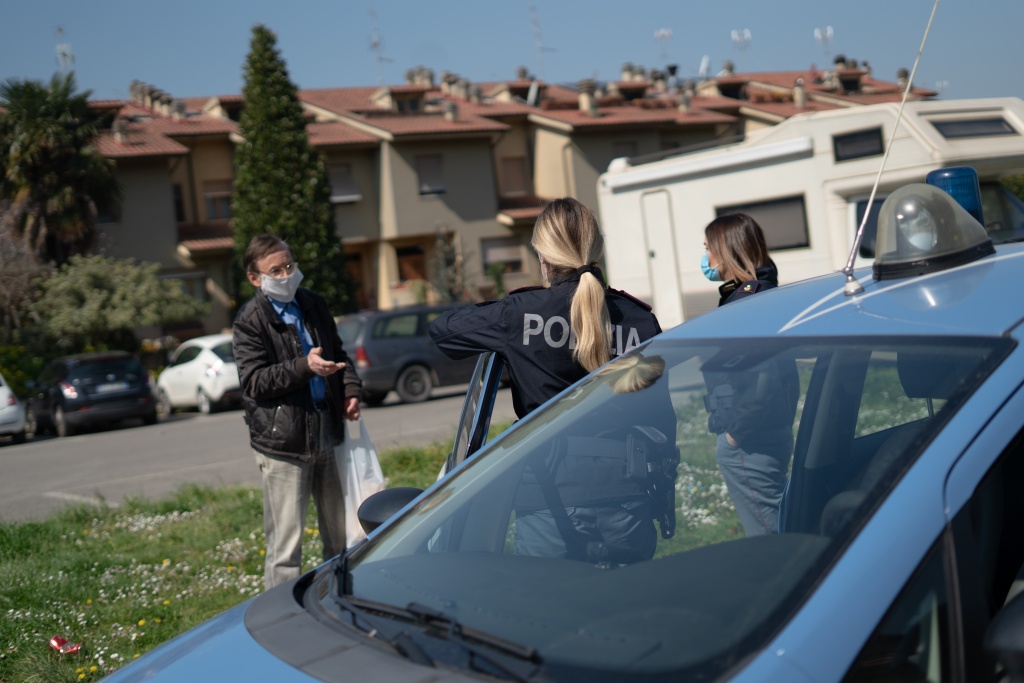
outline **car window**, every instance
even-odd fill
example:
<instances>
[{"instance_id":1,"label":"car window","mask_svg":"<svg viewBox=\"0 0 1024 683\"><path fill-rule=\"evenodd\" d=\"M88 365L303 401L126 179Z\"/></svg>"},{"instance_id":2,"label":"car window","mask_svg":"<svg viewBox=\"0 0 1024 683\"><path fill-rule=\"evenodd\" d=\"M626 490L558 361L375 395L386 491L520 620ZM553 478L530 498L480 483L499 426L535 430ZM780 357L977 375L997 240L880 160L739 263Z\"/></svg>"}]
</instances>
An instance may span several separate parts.
<instances>
[{"instance_id":1,"label":"car window","mask_svg":"<svg viewBox=\"0 0 1024 683\"><path fill-rule=\"evenodd\" d=\"M936 683L950 680L950 613L947 586L948 579L943 562L941 543L937 542L871 638L844 680L853 683L872 681L913 681Z\"/></svg>"},{"instance_id":2,"label":"car window","mask_svg":"<svg viewBox=\"0 0 1024 683\"><path fill-rule=\"evenodd\" d=\"M377 321L374 325L373 334L374 338L392 338L413 337L418 335L419 314L409 314L390 316Z\"/></svg>"},{"instance_id":3,"label":"car window","mask_svg":"<svg viewBox=\"0 0 1024 683\"><path fill-rule=\"evenodd\" d=\"M360 318L356 317L342 318L337 324L337 328L339 336L345 345L349 345L354 344L358 336L364 325L364 321Z\"/></svg>"},{"instance_id":4,"label":"car window","mask_svg":"<svg viewBox=\"0 0 1024 683\"><path fill-rule=\"evenodd\" d=\"M233 351L232 342L228 340L212 347L211 350L220 360L226 363L235 362Z\"/></svg>"},{"instance_id":5,"label":"car window","mask_svg":"<svg viewBox=\"0 0 1024 683\"><path fill-rule=\"evenodd\" d=\"M406 515L383 528L351 564L352 586L356 596L402 606L413 601L457 617L463 624L537 649L542 660L586 678L597 669L620 677L668 671L713 679L763 645L787 620L860 527L878 499L886 495L936 431L1014 345L1009 339L798 339L780 338L686 341L657 339L605 366L529 416L443 480ZM650 502L650 528L657 538L650 555L640 556L614 535L582 540L593 522L577 514L601 503L606 510L634 503L613 498L637 485ZM906 399L925 402L888 422L866 419L891 401L878 387L896 382ZM525 533L542 513L549 519L543 544L523 544ZM618 644L604 648L601 662L591 660L596 642ZM660 606L637 617L636 604ZM744 447L730 447L728 435Z\"/></svg>"},{"instance_id":6,"label":"car window","mask_svg":"<svg viewBox=\"0 0 1024 683\"><path fill-rule=\"evenodd\" d=\"M189 346L182 349L180 349L171 363L172 366L182 365L193 360L201 353L202 349L197 346Z\"/></svg>"},{"instance_id":7,"label":"car window","mask_svg":"<svg viewBox=\"0 0 1024 683\"><path fill-rule=\"evenodd\" d=\"M83 361L71 368L69 373L72 383L101 381L111 374L120 379L131 379L143 376L144 372L138 359L133 357L126 358L110 358L95 360L95 359Z\"/></svg>"}]
</instances>

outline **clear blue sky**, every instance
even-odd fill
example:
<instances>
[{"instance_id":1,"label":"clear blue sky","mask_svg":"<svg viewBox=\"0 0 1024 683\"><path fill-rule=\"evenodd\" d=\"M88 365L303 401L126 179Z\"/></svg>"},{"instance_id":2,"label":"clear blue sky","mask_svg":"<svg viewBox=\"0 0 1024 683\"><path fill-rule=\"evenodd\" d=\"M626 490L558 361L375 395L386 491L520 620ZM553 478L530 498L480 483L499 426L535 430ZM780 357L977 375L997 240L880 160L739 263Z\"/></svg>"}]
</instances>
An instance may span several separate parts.
<instances>
[{"instance_id":1,"label":"clear blue sky","mask_svg":"<svg viewBox=\"0 0 1024 683\"><path fill-rule=\"evenodd\" d=\"M774 70L830 66L835 53L870 62L876 77L894 81L898 67L912 67L934 0L356 0L174 0L8 0L0 26L0 80L19 77L46 81L57 69L58 27L72 50L79 87L92 90L94 98L126 98L131 79L148 82L178 97L239 93L252 25L261 22L273 30L293 81L301 88L368 85L403 82L405 70L418 65L453 71L475 82L510 79L521 64L550 82L573 82L585 77L616 79L624 61L651 67L677 62L682 76L696 75L703 56L708 55L712 74L732 59L740 70ZM994 96L1024 96L1022 32L1024 28L1024 0L941 0L914 83L940 89L942 99ZM742 49L732 41L731 31L748 29L752 38ZM814 39L814 29L832 26L833 39L823 45ZM377 54L371 48L373 7L382 48ZM537 25L544 50L538 52Z\"/></svg>"}]
</instances>

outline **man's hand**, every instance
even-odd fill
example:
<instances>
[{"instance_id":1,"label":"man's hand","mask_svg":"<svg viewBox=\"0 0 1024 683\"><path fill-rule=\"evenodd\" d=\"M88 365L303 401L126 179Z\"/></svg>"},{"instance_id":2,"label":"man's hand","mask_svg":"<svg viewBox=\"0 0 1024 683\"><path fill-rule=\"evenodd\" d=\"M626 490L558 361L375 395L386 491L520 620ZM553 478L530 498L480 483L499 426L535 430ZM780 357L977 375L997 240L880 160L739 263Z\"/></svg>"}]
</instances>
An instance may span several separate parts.
<instances>
[{"instance_id":1,"label":"man's hand","mask_svg":"<svg viewBox=\"0 0 1024 683\"><path fill-rule=\"evenodd\" d=\"M358 397L347 397L344 401L344 412L345 418L351 421L359 420L360 414L360 402Z\"/></svg>"},{"instance_id":2,"label":"man's hand","mask_svg":"<svg viewBox=\"0 0 1024 683\"><path fill-rule=\"evenodd\" d=\"M322 347L317 347L310 350L307 359L310 369L317 375L326 377L344 368L347 364L324 360L322 357Z\"/></svg>"},{"instance_id":3,"label":"man's hand","mask_svg":"<svg viewBox=\"0 0 1024 683\"><path fill-rule=\"evenodd\" d=\"M728 433L725 433L725 437L729 445L735 448L739 447L739 443Z\"/></svg>"}]
</instances>

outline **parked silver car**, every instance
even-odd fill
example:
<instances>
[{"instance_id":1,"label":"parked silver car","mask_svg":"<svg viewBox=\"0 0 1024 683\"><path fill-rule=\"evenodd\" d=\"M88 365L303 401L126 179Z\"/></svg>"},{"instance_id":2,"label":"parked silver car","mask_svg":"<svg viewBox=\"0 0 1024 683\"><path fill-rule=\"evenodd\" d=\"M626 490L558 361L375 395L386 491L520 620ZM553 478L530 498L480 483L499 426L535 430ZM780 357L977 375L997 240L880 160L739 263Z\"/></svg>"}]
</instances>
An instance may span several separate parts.
<instances>
[{"instance_id":1,"label":"parked silver car","mask_svg":"<svg viewBox=\"0 0 1024 683\"><path fill-rule=\"evenodd\" d=\"M23 443L26 438L26 421L25 406L18 398L1 373L0 375L0 436L10 436L15 443Z\"/></svg>"}]
</instances>

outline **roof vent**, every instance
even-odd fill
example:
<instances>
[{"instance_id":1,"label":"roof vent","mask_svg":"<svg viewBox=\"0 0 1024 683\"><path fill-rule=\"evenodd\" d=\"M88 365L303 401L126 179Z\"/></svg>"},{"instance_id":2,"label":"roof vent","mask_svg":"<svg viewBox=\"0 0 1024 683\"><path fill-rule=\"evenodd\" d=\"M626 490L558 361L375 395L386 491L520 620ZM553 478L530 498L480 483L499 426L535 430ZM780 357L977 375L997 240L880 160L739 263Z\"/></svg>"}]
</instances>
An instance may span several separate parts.
<instances>
[{"instance_id":1,"label":"roof vent","mask_svg":"<svg viewBox=\"0 0 1024 683\"><path fill-rule=\"evenodd\" d=\"M592 117L596 117L599 115L598 108L595 96L596 84L593 79L584 79L578 82L578 105L581 112Z\"/></svg>"}]
</instances>

